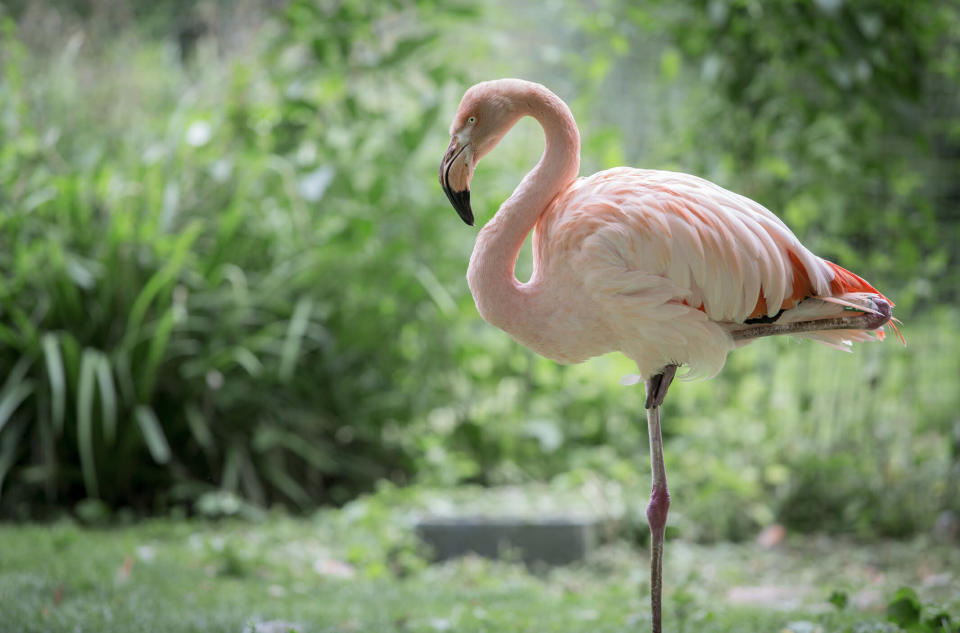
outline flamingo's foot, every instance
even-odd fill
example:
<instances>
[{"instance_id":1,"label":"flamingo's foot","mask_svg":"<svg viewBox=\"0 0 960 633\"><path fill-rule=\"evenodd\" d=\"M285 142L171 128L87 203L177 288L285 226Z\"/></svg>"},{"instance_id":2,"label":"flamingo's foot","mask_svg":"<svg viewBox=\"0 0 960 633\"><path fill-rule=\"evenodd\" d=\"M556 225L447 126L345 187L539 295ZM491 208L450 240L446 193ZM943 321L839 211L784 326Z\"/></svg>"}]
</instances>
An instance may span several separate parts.
<instances>
[{"instance_id":1,"label":"flamingo's foot","mask_svg":"<svg viewBox=\"0 0 960 633\"><path fill-rule=\"evenodd\" d=\"M871 313L866 313L859 318L864 318L866 325L861 329L868 330L874 330L884 326L892 319L892 307L887 301L879 297L871 297L875 312Z\"/></svg>"},{"instance_id":2,"label":"flamingo's foot","mask_svg":"<svg viewBox=\"0 0 960 633\"><path fill-rule=\"evenodd\" d=\"M650 409L660 406L665 398L667 391L675 375L678 366L672 364L664 367L661 373L657 374L650 378L647 384L647 392L645 408Z\"/></svg>"}]
</instances>

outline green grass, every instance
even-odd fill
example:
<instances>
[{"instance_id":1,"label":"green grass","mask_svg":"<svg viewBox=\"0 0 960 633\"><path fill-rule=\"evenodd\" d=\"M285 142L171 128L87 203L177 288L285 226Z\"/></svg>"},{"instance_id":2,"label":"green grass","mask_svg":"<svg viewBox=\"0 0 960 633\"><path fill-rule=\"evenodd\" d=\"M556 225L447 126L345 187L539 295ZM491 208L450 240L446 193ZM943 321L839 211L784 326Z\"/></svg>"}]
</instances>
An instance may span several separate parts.
<instances>
[{"instance_id":1,"label":"green grass","mask_svg":"<svg viewBox=\"0 0 960 633\"><path fill-rule=\"evenodd\" d=\"M430 566L418 554L410 533L411 506L386 508L375 496L303 521L276 515L257 523L160 520L107 529L84 528L74 524L0 526L0 620L4 633L78 631L219 631L270 630L266 623L285 621L303 631L538 631L636 631L648 628L646 552L618 541L601 547L584 565L532 572L517 564L468 559ZM915 587L924 605L923 618L946 609L956 619L960 611L960 589L957 584L960 550L920 540L863 545L843 540L791 537L779 548L764 549L752 544L705 546L682 541L667 541L665 611L666 631L897 631L884 612L899 586ZM850 602L842 611L828 601L836 591Z\"/></svg>"}]
</instances>

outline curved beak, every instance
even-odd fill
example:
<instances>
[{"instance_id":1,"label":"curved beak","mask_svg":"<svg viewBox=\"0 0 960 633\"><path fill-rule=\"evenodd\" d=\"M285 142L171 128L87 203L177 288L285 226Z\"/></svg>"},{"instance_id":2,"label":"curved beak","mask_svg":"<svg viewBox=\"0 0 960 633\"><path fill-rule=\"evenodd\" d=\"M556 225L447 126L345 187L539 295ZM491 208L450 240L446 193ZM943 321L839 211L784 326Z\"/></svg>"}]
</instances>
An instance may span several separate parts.
<instances>
[{"instance_id":1,"label":"curved beak","mask_svg":"<svg viewBox=\"0 0 960 633\"><path fill-rule=\"evenodd\" d=\"M439 174L440 183L450 202L462 220L470 226L474 226L474 218L470 203L470 195L469 184L471 168L469 161L470 151L464 152L469 147L469 143L462 145L457 137L453 137L440 165Z\"/></svg>"}]
</instances>

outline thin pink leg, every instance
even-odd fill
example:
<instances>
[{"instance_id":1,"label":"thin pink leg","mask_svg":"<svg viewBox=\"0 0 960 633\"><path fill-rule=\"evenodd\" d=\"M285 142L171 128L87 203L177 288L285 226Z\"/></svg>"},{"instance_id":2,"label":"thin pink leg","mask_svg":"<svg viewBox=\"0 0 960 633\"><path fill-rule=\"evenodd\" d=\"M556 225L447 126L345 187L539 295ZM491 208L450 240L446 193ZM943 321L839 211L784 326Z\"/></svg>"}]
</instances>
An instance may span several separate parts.
<instances>
[{"instance_id":1,"label":"thin pink leg","mask_svg":"<svg viewBox=\"0 0 960 633\"><path fill-rule=\"evenodd\" d=\"M651 533L651 595L652 627L653 633L662 633L662 565L665 530L670 501L663 458L662 438L660 420L660 406L677 369L674 364L665 368L663 372L647 381L647 415L651 460L652 482L651 496L646 511Z\"/></svg>"}]
</instances>

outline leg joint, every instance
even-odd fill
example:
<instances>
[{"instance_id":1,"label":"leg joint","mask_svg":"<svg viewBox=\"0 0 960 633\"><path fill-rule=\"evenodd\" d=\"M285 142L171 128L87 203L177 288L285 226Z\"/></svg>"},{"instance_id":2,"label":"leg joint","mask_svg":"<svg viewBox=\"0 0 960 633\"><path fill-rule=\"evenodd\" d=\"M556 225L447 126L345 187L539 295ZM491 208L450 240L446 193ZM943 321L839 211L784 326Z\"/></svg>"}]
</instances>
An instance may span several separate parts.
<instances>
[{"instance_id":1,"label":"leg joint","mask_svg":"<svg viewBox=\"0 0 960 633\"><path fill-rule=\"evenodd\" d=\"M670 495L665 486L661 489L655 488L651 494L650 500L646 509L646 514L651 531L659 530L661 531L665 528L670 504Z\"/></svg>"}]
</instances>

